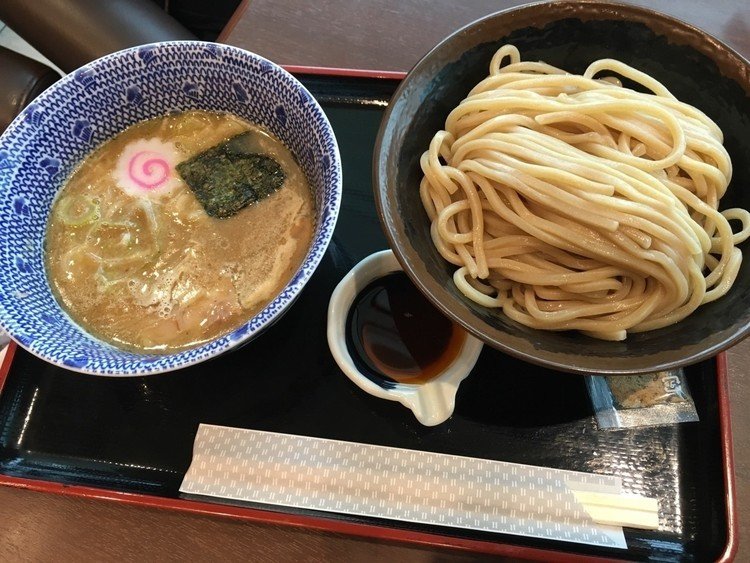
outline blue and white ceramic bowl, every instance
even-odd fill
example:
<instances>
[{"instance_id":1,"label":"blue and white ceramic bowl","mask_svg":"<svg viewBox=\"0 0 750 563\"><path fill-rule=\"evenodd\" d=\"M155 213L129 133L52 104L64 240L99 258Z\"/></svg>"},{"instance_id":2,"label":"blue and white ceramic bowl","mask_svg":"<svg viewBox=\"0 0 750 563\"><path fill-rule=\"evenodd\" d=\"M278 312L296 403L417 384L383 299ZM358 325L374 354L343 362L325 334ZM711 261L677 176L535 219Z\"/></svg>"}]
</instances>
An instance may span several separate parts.
<instances>
[{"instance_id":1,"label":"blue and white ceramic bowl","mask_svg":"<svg viewBox=\"0 0 750 563\"><path fill-rule=\"evenodd\" d=\"M278 66L252 53L228 46L202 42L184 41L145 45L111 54L72 72L37 98L9 127L0 138L0 324L21 346L47 361L71 370L102 375L143 375L173 370L206 360L257 336L289 307L316 269L332 236L339 209L342 187L340 156L332 129L320 106L297 80ZM46 225L53 198L73 169L92 149L132 124L176 110L194 109L229 112L267 128L291 149L308 178L317 203L317 222L313 244L297 274L270 304L239 329L199 347L170 355L147 355L123 351L89 335L63 312L51 292L44 267L43 252Z\"/></svg>"}]
</instances>

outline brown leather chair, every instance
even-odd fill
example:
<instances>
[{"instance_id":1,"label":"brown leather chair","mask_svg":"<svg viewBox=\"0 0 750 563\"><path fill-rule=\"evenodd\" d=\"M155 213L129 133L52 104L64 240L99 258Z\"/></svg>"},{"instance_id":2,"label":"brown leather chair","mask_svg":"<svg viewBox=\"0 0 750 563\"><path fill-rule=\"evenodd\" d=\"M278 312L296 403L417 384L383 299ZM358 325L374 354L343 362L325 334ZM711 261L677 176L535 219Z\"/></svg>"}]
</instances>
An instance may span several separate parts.
<instances>
[{"instance_id":1,"label":"brown leather chair","mask_svg":"<svg viewBox=\"0 0 750 563\"><path fill-rule=\"evenodd\" d=\"M90 61L121 49L141 44L167 40L196 39L194 35L150 0L0 0L0 19L57 66L65 72L70 72Z\"/></svg>"},{"instance_id":2,"label":"brown leather chair","mask_svg":"<svg viewBox=\"0 0 750 563\"><path fill-rule=\"evenodd\" d=\"M197 39L194 35L156 5L148 0L0 0L0 19L66 73L90 61L115 51L135 45L166 40ZM59 78L57 72L42 64L4 48L0 48L0 133L4 130L13 118L35 97Z\"/></svg>"},{"instance_id":3,"label":"brown leather chair","mask_svg":"<svg viewBox=\"0 0 750 563\"><path fill-rule=\"evenodd\" d=\"M31 100L59 79L60 75L54 70L43 64L5 48L0 47L0 134Z\"/></svg>"}]
</instances>

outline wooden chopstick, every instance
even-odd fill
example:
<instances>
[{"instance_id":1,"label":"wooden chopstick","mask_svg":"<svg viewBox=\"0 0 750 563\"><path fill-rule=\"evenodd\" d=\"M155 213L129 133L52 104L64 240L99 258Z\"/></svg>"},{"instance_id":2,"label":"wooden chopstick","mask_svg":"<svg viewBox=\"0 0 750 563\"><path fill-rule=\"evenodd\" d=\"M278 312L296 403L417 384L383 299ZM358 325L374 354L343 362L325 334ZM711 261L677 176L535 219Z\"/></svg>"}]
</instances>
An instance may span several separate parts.
<instances>
[{"instance_id":1,"label":"wooden chopstick","mask_svg":"<svg viewBox=\"0 0 750 563\"><path fill-rule=\"evenodd\" d=\"M594 521L601 524L631 527L645 529L658 529L658 499L633 495L627 495L580 491L573 490L574 495Z\"/></svg>"}]
</instances>

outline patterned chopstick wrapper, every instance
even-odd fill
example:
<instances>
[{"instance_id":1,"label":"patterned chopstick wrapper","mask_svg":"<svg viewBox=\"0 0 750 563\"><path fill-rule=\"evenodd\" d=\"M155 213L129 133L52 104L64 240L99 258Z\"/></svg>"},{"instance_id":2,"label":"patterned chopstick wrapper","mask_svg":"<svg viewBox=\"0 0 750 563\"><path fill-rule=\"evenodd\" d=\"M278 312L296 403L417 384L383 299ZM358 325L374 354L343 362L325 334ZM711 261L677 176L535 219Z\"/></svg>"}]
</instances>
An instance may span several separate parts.
<instances>
[{"instance_id":1,"label":"patterned chopstick wrapper","mask_svg":"<svg viewBox=\"0 0 750 563\"><path fill-rule=\"evenodd\" d=\"M626 549L622 527L596 524L576 499L572 490L620 494L622 481L617 477L591 474L412 450L201 424L195 439L192 463L180 488L180 492L263 504L524 536Z\"/></svg>"}]
</instances>

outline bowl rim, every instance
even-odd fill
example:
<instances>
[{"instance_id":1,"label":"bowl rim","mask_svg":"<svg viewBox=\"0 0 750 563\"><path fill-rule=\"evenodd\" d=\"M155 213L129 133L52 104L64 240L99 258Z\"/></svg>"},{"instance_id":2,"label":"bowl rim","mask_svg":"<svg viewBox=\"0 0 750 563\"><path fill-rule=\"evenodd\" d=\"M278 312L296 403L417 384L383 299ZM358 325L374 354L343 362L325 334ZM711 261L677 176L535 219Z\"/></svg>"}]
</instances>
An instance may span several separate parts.
<instances>
[{"instance_id":1,"label":"bowl rim","mask_svg":"<svg viewBox=\"0 0 750 563\"><path fill-rule=\"evenodd\" d=\"M450 305L438 299L405 254L396 234L398 230L397 212L387 196L390 192L398 189L395 180L381 174L381 162L391 155L389 129L392 123L394 110L410 89L412 77L431 64L432 59L448 45L460 37L493 20L504 19L547 8L552 10L559 16L546 23L576 16L579 10L590 10L585 14L589 16L599 8L598 19L626 15L638 16L631 21L645 24L655 33L664 33L653 29L649 23L654 22L674 32L701 38L698 44L684 42L717 64L717 52L743 70L746 76L750 75L750 62L725 43L699 27L673 16L649 8L605 0L544 0L507 8L479 18L457 29L442 39L423 56L405 76L391 98L382 119L375 143L372 160L374 198L379 219L389 244L404 271L420 291L444 314L490 347L526 362L569 374L586 375L632 375L679 368L708 359L737 343L750 334L750 322L726 337L705 348L668 360L656 360L654 352L637 357L631 366L621 366L622 357L603 358L578 355L584 361L577 364L553 359L556 353L544 351L535 355L537 347L530 345L527 352L485 334L476 324L487 324L473 314L471 322L454 311ZM750 81L743 85L733 74L725 75L722 68L722 75L739 84L750 95Z\"/></svg>"},{"instance_id":2,"label":"bowl rim","mask_svg":"<svg viewBox=\"0 0 750 563\"><path fill-rule=\"evenodd\" d=\"M219 355L236 349L257 337L285 314L294 303L318 267L332 238L340 210L343 191L342 163L338 143L330 121L317 100L301 82L282 66L254 52L231 45L209 41L193 40L171 40L145 43L122 49L95 59L68 73L36 97L20 112L0 135L0 148L16 131L27 118L31 109L41 106L62 87L73 81L80 72L96 68L105 63L123 58L148 48L179 48L194 46L216 46L224 52L231 52L236 56L268 65L292 84L296 90L305 93L321 126L321 134L329 137L332 142L326 145L325 154L329 156L332 175L331 195L328 204L316 210L318 232L314 234L308 251L288 282L263 308L241 325L197 346L165 354L133 352L104 341L76 322L60 304L51 289L45 267L46 286L58 309L69 323L77 327L92 341L103 347L119 353L131 355L135 358L127 363L133 365L139 362L138 358L156 358L155 362L142 364L136 369L111 373L101 369L73 366L23 343L14 333L7 320L7 310L0 304L0 328L20 347L42 360L65 370L90 375L115 378L148 376L177 371L212 359ZM159 359L173 357L205 347L203 353L167 366L152 367ZM252 329L251 322L274 305L286 293L285 299L277 310L267 313L264 321ZM244 333L236 338L230 338L233 334L244 329ZM210 347L221 339L226 339L221 346Z\"/></svg>"}]
</instances>

